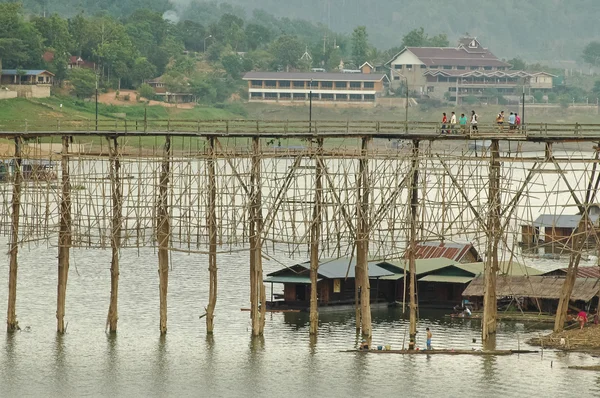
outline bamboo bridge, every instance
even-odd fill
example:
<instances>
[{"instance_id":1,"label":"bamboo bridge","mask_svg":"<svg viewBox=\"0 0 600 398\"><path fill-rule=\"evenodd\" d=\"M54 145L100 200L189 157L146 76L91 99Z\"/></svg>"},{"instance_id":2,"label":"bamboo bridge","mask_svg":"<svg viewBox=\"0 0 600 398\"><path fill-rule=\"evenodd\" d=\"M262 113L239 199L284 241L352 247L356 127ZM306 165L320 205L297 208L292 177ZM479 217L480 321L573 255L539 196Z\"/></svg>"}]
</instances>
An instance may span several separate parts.
<instances>
[{"instance_id":1,"label":"bamboo bridge","mask_svg":"<svg viewBox=\"0 0 600 398\"><path fill-rule=\"evenodd\" d=\"M502 126L480 124L478 130L428 122L354 121L144 120L48 120L44 122L11 121L0 124L0 137L6 140L0 155L3 205L0 211L0 232L8 236L10 252L7 328L10 332L19 328L16 315L18 252L25 242L58 242L57 332L64 333L70 248L82 247L112 250L110 300L106 325L112 333L117 331L120 249L158 247L160 333L167 332L167 298L170 251L208 255L210 290L205 315L208 334L213 332L219 253L249 251L251 334L263 334L266 305L262 261L272 252L284 252L297 257L304 246L310 254L311 303L310 334L318 333L317 274L320 257L356 256L356 322L365 337L372 336L367 263L369 258L407 258L409 264L410 338L414 342L417 315L415 267L416 243L436 239L470 239L485 252L484 340L496 332L496 302L495 285L499 262L520 256L517 239L520 225L539 212L567 213L571 208L583 216L573 235L570 261L556 319L556 328L562 328L583 246L592 232L588 216L600 183L599 159L600 125L578 124L527 124L514 131Z\"/></svg>"}]
</instances>

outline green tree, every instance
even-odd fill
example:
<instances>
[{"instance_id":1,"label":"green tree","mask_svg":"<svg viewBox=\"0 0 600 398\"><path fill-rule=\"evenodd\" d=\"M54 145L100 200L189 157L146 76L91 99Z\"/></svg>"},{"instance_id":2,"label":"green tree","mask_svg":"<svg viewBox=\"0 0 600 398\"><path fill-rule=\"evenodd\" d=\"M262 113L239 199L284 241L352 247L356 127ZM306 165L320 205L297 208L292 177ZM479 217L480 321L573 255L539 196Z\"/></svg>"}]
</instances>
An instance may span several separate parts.
<instances>
[{"instance_id":1,"label":"green tree","mask_svg":"<svg viewBox=\"0 0 600 398\"><path fill-rule=\"evenodd\" d=\"M583 51L582 57L585 62L591 65L596 66L600 66L600 42L594 41L587 44Z\"/></svg>"},{"instance_id":2,"label":"green tree","mask_svg":"<svg viewBox=\"0 0 600 398\"><path fill-rule=\"evenodd\" d=\"M92 70L84 68L74 68L69 73L69 79L71 84L73 88L73 92L77 97L82 98L88 98L94 95L96 87L96 74Z\"/></svg>"},{"instance_id":3,"label":"green tree","mask_svg":"<svg viewBox=\"0 0 600 398\"><path fill-rule=\"evenodd\" d=\"M273 54L275 59L275 63L286 70L297 67L304 52L305 47L299 39L296 36L284 35L278 38L271 46L271 51Z\"/></svg>"},{"instance_id":4,"label":"green tree","mask_svg":"<svg viewBox=\"0 0 600 398\"><path fill-rule=\"evenodd\" d=\"M262 46L266 46L269 41L271 41L272 37L271 31L266 27L262 25L256 24L248 24L245 29L244 33L248 50L255 50Z\"/></svg>"},{"instance_id":5,"label":"green tree","mask_svg":"<svg viewBox=\"0 0 600 398\"><path fill-rule=\"evenodd\" d=\"M3 61L5 67L13 67L21 66L29 68L34 68L42 65L43 39L33 24L25 21L20 13L22 9L20 3L0 3L0 57Z\"/></svg>"},{"instance_id":6,"label":"green tree","mask_svg":"<svg viewBox=\"0 0 600 398\"><path fill-rule=\"evenodd\" d=\"M243 64L241 59L238 55L234 53L229 53L231 54L226 55L221 58L221 62L223 67L229 76L235 79L239 78L241 73L243 72Z\"/></svg>"},{"instance_id":7,"label":"green tree","mask_svg":"<svg viewBox=\"0 0 600 398\"><path fill-rule=\"evenodd\" d=\"M143 82L156 76L156 67L151 63L144 57L137 57L131 69L129 78L133 86L135 86Z\"/></svg>"},{"instance_id":8,"label":"green tree","mask_svg":"<svg viewBox=\"0 0 600 398\"><path fill-rule=\"evenodd\" d=\"M507 61L512 67L513 70L518 70L522 71L526 69L527 67L526 63L521 59L517 57L516 57Z\"/></svg>"},{"instance_id":9,"label":"green tree","mask_svg":"<svg viewBox=\"0 0 600 398\"><path fill-rule=\"evenodd\" d=\"M367 61L367 57L369 50L368 39L368 35L365 26L360 26L355 28L352 34L352 56L355 64L360 65Z\"/></svg>"},{"instance_id":10,"label":"green tree","mask_svg":"<svg viewBox=\"0 0 600 398\"><path fill-rule=\"evenodd\" d=\"M412 30L403 37L403 47L449 47L449 42L446 34L438 34L432 37L428 36L423 27Z\"/></svg>"},{"instance_id":11,"label":"green tree","mask_svg":"<svg viewBox=\"0 0 600 398\"><path fill-rule=\"evenodd\" d=\"M203 51L204 41L208 36L207 32L205 28L202 24L192 21L188 20L184 20L177 25L178 34L184 45L186 50L189 50L198 52Z\"/></svg>"}]
</instances>

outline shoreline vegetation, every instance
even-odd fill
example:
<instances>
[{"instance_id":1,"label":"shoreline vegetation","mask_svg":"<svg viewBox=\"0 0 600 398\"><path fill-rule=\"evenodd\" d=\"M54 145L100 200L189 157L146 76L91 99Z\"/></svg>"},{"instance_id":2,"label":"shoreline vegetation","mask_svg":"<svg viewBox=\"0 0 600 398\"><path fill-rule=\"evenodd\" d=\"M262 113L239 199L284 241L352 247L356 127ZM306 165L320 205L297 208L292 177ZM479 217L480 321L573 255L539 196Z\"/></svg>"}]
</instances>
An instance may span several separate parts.
<instances>
[{"instance_id":1,"label":"shoreline vegetation","mask_svg":"<svg viewBox=\"0 0 600 398\"><path fill-rule=\"evenodd\" d=\"M547 335L533 338L528 341L529 344L546 348L556 349L566 351L577 351L589 353L600 353L600 325L589 325L580 330L578 325L573 325L574 329L567 329L558 333L551 333Z\"/></svg>"}]
</instances>

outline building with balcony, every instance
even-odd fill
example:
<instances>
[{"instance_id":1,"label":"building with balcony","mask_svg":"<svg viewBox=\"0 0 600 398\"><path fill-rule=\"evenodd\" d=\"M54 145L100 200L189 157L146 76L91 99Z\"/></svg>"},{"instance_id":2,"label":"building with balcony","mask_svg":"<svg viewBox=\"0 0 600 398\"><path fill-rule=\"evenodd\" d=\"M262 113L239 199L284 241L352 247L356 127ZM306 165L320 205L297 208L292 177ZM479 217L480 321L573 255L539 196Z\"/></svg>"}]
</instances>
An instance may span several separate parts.
<instances>
[{"instance_id":1,"label":"building with balcony","mask_svg":"<svg viewBox=\"0 0 600 398\"><path fill-rule=\"evenodd\" d=\"M370 73L333 73L313 72L309 73L287 72L247 72L243 78L248 84L249 102L268 102L286 104L302 104L308 101L311 91L313 104L353 104L365 106L374 106L377 98L384 95L389 80L386 74ZM370 71L366 67L363 72Z\"/></svg>"},{"instance_id":2,"label":"building with balcony","mask_svg":"<svg viewBox=\"0 0 600 398\"><path fill-rule=\"evenodd\" d=\"M26 70L2 69L0 63L0 86L8 91L13 92L7 97L7 93L0 96L4 98L13 98L16 91L17 97L26 98L45 98L50 96L51 92L51 87L54 82L54 74L46 70Z\"/></svg>"},{"instance_id":3,"label":"building with balcony","mask_svg":"<svg viewBox=\"0 0 600 398\"><path fill-rule=\"evenodd\" d=\"M499 59L486 48L482 47L477 38L465 38L460 39L457 47L436 48L432 47L407 47L397 54L386 64L390 69L390 78L392 87L397 87L401 84L407 84L410 90L429 97L459 102L463 97L472 96L483 98L500 95L506 96L519 95L525 86L529 95L537 90L546 91L553 89L553 75L545 72L538 72L534 73L512 70L511 65Z\"/></svg>"}]
</instances>

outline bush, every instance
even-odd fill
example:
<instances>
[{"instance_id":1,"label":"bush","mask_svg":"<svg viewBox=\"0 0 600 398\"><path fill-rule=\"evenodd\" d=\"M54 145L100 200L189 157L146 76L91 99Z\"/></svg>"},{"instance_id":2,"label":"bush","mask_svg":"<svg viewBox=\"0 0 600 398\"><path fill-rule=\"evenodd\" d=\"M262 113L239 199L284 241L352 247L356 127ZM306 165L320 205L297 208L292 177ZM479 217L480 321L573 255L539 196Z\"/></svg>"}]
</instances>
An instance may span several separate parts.
<instances>
[{"instance_id":1,"label":"bush","mask_svg":"<svg viewBox=\"0 0 600 398\"><path fill-rule=\"evenodd\" d=\"M126 94L124 97L125 102L126 101L130 101L131 97L130 94Z\"/></svg>"},{"instance_id":2,"label":"bush","mask_svg":"<svg viewBox=\"0 0 600 398\"><path fill-rule=\"evenodd\" d=\"M149 84L145 83L144 83L139 86L137 91L138 91L139 96L140 96L149 100L150 100L154 99L155 95L155 91L154 90Z\"/></svg>"}]
</instances>

